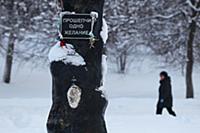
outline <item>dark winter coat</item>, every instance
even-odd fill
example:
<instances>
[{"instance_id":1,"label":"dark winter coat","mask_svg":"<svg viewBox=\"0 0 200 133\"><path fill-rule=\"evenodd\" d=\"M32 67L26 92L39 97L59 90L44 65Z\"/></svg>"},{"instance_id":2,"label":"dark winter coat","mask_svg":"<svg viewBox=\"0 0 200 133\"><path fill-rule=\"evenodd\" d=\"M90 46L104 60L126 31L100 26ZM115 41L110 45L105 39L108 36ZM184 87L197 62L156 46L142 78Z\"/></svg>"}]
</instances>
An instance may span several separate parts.
<instances>
[{"instance_id":1,"label":"dark winter coat","mask_svg":"<svg viewBox=\"0 0 200 133\"><path fill-rule=\"evenodd\" d=\"M171 81L170 77L166 77L165 79L160 81L159 94L158 108L159 107L172 107L173 105L172 90L171 92L172 88L171 85Z\"/></svg>"}]
</instances>

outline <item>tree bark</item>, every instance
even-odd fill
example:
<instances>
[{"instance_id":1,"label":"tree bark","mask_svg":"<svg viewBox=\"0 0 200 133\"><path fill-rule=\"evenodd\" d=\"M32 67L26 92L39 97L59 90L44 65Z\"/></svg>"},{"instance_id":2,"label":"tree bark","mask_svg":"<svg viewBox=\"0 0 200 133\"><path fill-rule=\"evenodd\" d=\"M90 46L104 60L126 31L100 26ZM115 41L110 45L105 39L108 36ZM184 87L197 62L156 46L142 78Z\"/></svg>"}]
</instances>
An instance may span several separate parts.
<instances>
[{"instance_id":1,"label":"tree bark","mask_svg":"<svg viewBox=\"0 0 200 133\"><path fill-rule=\"evenodd\" d=\"M126 52L124 52L120 55L119 60L119 64L118 62L119 66L119 72L121 73L125 73L126 71L127 60L127 56Z\"/></svg>"},{"instance_id":2,"label":"tree bark","mask_svg":"<svg viewBox=\"0 0 200 133\"><path fill-rule=\"evenodd\" d=\"M15 40L14 35L11 31L9 38L7 50L6 55L6 59L5 63L4 72L3 80L4 82L9 84L11 80L11 75L13 60L14 46Z\"/></svg>"},{"instance_id":3,"label":"tree bark","mask_svg":"<svg viewBox=\"0 0 200 133\"><path fill-rule=\"evenodd\" d=\"M107 133L104 117L104 113L107 105L107 101L103 94L99 89L102 84L102 67L103 41L100 36L100 32L102 29L102 24L103 10L104 0L75 0L71 1L63 0L64 11L72 11L78 13L90 13L94 11L98 13L98 17L95 23L94 30L94 34L98 39L98 41L95 41L94 47L91 47L90 40L81 40L77 39L71 40L69 39L64 41L69 44L73 45L75 51L82 57L83 57L86 64L84 65L77 66L70 63L65 63L62 61L57 61L51 62L50 67L52 78L53 90L52 94L53 98L52 97L53 104L50 111L47 123L47 129L48 133ZM70 55L72 59L74 56Z\"/></svg>"},{"instance_id":4,"label":"tree bark","mask_svg":"<svg viewBox=\"0 0 200 133\"><path fill-rule=\"evenodd\" d=\"M186 72L186 98L194 98L194 92L193 81L192 77L193 71L194 58L193 47L194 47L193 45L195 37L195 36L197 25L195 18L197 17L198 13L199 12L193 9L192 10L192 15L191 17L192 21L189 26L189 33L187 45L187 55ZM198 8L200 7L200 2L199 0L196 4L196 0L190 0L192 1L190 2Z\"/></svg>"},{"instance_id":5,"label":"tree bark","mask_svg":"<svg viewBox=\"0 0 200 133\"><path fill-rule=\"evenodd\" d=\"M193 21L190 26L190 30L189 37L187 45L187 57L186 72L186 98L194 98L194 93L193 82L192 78L193 70L193 62L194 64L193 57L194 59L193 54L193 43L196 30L196 23Z\"/></svg>"}]
</instances>

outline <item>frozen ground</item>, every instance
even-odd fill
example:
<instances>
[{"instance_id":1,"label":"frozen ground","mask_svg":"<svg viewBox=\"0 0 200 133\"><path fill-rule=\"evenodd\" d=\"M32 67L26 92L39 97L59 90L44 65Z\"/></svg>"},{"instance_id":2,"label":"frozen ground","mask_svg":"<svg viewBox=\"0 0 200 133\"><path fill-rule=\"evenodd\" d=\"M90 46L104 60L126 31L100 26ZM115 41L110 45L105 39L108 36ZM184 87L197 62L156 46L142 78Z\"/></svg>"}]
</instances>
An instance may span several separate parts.
<instances>
[{"instance_id":1,"label":"frozen ground","mask_svg":"<svg viewBox=\"0 0 200 133\"><path fill-rule=\"evenodd\" d=\"M178 114L178 118L173 118L166 113L162 116L155 116L154 111L155 99L149 98L112 98L108 107L106 115L107 126L109 133L134 133L132 132L141 133L190 133L199 133L200 129L200 102L197 100L188 100L190 101L182 100L176 100L176 106L175 108ZM45 124L47 118L47 114L50 106L50 101L47 99L18 99L0 99L0 129L1 133L46 133Z\"/></svg>"},{"instance_id":2,"label":"frozen ground","mask_svg":"<svg viewBox=\"0 0 200 133\"><path fill-rule=\"evenodd\" d=\"M183 133L199 133L200 129L200 86L198 74L194 74L196 99L194 100L184 100L185 92L184 78L175 72L171 72L173 83L173 92L175 97L174 102L174 109L176 110L178 117L174 118L170 116L165 111L163 116L155 116L155 109L158 85L158 77L157 77L159 70L156 71L151 71L143 73L139 71L134 74L130 74L126 76L114 74L108 74L107 79L107 94L109 98L109 105L106 114L106 119L108 131L110 133ZM0 133L46 133L46 129L45 125L48 113L51 103L51 79L48 70L38 70L30 71L19 67L14 69L13 74L13 80L11 84L7 85L0 82ZM0 65L0 76L2 71L2 62Z\"/></svg>"}]
</instances>

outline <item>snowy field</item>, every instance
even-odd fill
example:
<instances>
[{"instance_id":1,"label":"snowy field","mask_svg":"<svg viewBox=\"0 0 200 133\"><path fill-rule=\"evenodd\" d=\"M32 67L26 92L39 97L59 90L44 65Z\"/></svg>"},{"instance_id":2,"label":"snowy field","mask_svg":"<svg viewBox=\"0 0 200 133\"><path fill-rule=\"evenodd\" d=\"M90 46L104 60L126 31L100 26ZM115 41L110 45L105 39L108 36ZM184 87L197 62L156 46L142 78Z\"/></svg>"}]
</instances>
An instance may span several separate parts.
<instances>
[{"instance_id":1,"label":"snowy field","mask_svg":"<svg viewBox=\"0 0 200 133\"><path fill-rule=\"evenodd\" d=\"M158 76L159 70L146 72L142 72L139 70L133 74L129 74L126 76L110 73L108 74L106 87L109 100L109 105L106 114L106 118L108 133L181 133L199 133L200 129L200 85L199 80L200 78L198 74L194 74L195 84L195 94L196 98L193 100L185 100L185 89L184 78L179 73L173 72L169 73L172 77L173 82L174 104L174 108L178 116L175 118L168 115L165 110L163 116L155 116L155 109L157 97L158 85ZM0 133L46 133L46 129L45 124L51 104L51 79L49 71L41 69L32 71L19 67L15 67L13 73L13 79L11 84L7 85L0 82ZM0 75L2 75L2 64L1 62L0 67Z\"/></svg>"}]
</instances>

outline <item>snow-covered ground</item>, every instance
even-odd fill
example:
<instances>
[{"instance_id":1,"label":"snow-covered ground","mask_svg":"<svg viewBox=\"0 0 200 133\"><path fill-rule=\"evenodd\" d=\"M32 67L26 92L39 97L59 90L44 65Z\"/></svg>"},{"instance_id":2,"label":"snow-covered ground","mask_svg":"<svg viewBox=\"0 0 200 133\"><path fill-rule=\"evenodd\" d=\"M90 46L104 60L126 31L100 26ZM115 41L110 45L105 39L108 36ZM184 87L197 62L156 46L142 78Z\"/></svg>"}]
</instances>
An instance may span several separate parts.
<instances>
[{"instance_id":1,"label":"snow-covered ground","mask_svg":"<svg viewBox=\"0 0 200 133\"><path fill-rule=\"evenodd\" d=\"M109 106L107 110L106 117L107 126L109 133L124 133L122 132L131 133L135 132L140 133L189 133L187 132L195 133L199 133L200 129L200 102L197 100L181 100L179 99L175 101L176 103L175 110L177 111L178 117L174 118L170 116L166 113L162 116L154 116L155 107L154 109L155 99L149 98L111 98ZM14 98L15 99L0 99L0 129L1 133L46 133L45 124L50 105L50 101L47 99L42 99L38 98L30 99L23 98L18 99Z\"/></svg>"},{"instance_id":2,"label":"snow-covered ground","mask_svg":"<svg viewBox=\"0 0 200 133\"><path fill-rule=\"evenodd\" d=\"M148 72L144 72L137 70L134 74L122 75L112 73L108 73L106 87L109 100L109 105L106 114L106 119L108 131L110 133L162 133L199 133L200 129L200 86L198 74L194 74L195 86L195 94L196 98L193 100L188 100L184 99L185 95L185 87L184 78L178 73L174 72L170 72L173 82L174 104L174 108L178 116L174 118L168 115L165 110L163 116L155 116L155 107L157 98L158 80L158 74L160 70L153 70ZM12 82L9 86L1 82L0 83L0 133L46 133L46 129L45 124L51 104L51 79L49 71L41 69L32 71L21 67L14 67ZM0 67L0 75L2 75L3 64L1 62Z\"/></svg>"}]
</instances>

